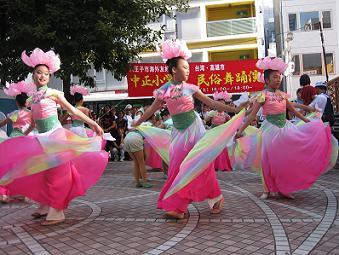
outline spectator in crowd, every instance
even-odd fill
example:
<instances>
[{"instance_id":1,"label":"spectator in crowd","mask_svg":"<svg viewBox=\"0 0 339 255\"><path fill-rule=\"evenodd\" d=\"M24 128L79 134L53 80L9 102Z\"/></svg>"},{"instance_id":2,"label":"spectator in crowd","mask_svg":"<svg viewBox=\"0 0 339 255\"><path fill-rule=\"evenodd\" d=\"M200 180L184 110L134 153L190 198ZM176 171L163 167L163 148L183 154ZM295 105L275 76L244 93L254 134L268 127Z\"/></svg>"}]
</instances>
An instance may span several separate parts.
<instances>
[{"instance_id":1,"label":"spectator in crowd","mask_svg":"<svg viewBox=\"0 0 339 255\"><path fill-rule=\"evenodd\" d=\"M105 133L111 133L112 137L114 133L115 132L113 132L116 127L115 117L111 112L111 107L108 105L106 105L102 114L100 118L99 116L99 125L101 126ZM111 159L112 161L112 157L113 141L111 141L107 140L105 150L111 153Z\"/></svg>"},{"instance_id":2,"label":"spectator in crowd","mask_svg":"<svg viewBox=\"0 0 339 255\"><path fill-rule=\"evenodd\" d=\"M301 95L302 97L302 92L301 94L302 90L302 88L298 88L296 93L297 95L296 103L303 104L303 101Z\"/></svg>"},{"instance_id":3,"label":"spectator in crowd","mask_svg":"<svg viewBox=\"0 0 339 255\"><path fill-rule=\"evenodd\" d=\"M124 110L125 110L124 120L125 118L127 122L127 130L133 129L132 128L131 126L133 122L132 111L131 113L132 108L133 108L131 104L127 104Z\"/></svg>"},{"instance_id":4,"label":"spectator in crowd","mask_svg":"<svg viewBox=\"0 0 339 255\"><path fill-rule=\"evenodd\" d=\"M112 156L112 160L116 161L120 160L120 162L123 162L125 158L125 152L123 148L123 141L125 137L125 129L123 128L115 128L114 135L111 135L117 140L113 141Z\"/></svg>"},{"instance_id":5,"label":"spectator in crowd","mask_svg":"<svg viewBox=\"0 0 339 255\"><path fill-rule=\"evenodd\" d=\"M301 100L303 100L303 104L305 105L309 105L313 100L315 97L317 93L315 88L309 84L311 84L311 82L310 78L307 74L303 74L300 78L300 86L302 87L301 94Z\"/></svg>"},{"instance_id":6,"label":"spectator in crowd","mask_svg":"<svg viewBox=\"0 0 339 255\"><path fill-rule=\"evenodd\" d=\"M127 120L124 117L124 112L122 111L118 111L117 114L117 119L115 120L117 128L120 129L118 128L123 128L126 133L128 124Z\"/></svg>"},{"instance_id":7,"label":"spectator in crowd","mask_svg":"<svg viewBox=\"0 0 339 255\"><path fill-rule=\"evenodd\" d=\"M110 111L111 116L115 117L113 118L116 119L117 118L116 114L117 112L115 107L113 105L111 108L111 113Z\"/></svg>"}]
</instances>

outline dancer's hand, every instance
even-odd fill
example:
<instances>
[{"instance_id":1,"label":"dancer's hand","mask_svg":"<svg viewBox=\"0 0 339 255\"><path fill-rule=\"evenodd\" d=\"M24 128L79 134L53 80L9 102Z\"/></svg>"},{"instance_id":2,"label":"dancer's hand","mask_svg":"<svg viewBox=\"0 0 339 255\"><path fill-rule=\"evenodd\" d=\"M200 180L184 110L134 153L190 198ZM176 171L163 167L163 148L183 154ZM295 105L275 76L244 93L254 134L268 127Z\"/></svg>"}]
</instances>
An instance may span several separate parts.
<instances>
[{"instance_id":1,"label":"dancer's hand","mask_svg":"<svg viewBox=\"0 0 339 255\"><path fill-rule=\"evenodd\" d=\"M248 105L249 107L250 101L247 101L242 103L238 106L242 109L242 108L246 108Z\"/></svg>"},{"instance_id":2,"label":"dancer's hand","mask_svg":"<svg viewBox=\"0 0 339 255\"><path fill-rule=\"evenodd\" d=\"M97 135L102 137L104 134L104 132L102 128L101 128L96 122L91 128L94 130Z\"/></svg>"},{"instance_id":3,"label":"dancer's hand","mask_svg":"<svg viewBox=\"0 0 339 255\"><path fill-rule=\"evenodd\" d=\"M235 139L237 139L243 136L243 134L238 131L237 132L234 138Z\"/></svg>"}]
</instances>

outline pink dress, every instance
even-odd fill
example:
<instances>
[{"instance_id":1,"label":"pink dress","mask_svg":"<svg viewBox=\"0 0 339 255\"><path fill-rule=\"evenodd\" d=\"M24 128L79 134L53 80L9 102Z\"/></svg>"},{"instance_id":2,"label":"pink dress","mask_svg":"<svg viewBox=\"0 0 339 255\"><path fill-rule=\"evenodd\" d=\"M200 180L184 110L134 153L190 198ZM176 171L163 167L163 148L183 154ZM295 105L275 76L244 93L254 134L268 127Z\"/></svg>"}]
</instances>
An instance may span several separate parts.
<instances>
[{"instance_id":1,"label":"pink dress","mask_svg":"<svg viewBox=\"0 0 339 255\"><path fill-rule=\"evenodd\" d=\"M263 111L266 116L266 120L262 124L260 131L254 134L240 138L238 142L243 145L238 147L246 149L242 151L243 155L235 159L235 165L249 165L249 159L252 159L252 166L259 166L259 171L261 171L265 186L267 192L279 192L287 194L310 188L317 178L334 165L338 154L338 145L336 140L331 134L330 126L324 126L321 120L315 120L297 126L286 120L286 102L288 95L280 91L273 92L267 91L263 91L256 101L263 103ZM246 160L245 164L242 159Z\"/></svg>"},{"instance_id":2,"label":"pink dress","mask_svg":"<svg viewBox=\"0 0 339 255\"><path fill-rule=\"evenodd\" d=\"M8 118L10 119L12 123L13 129L10 135L10 137L12 137L23 136L25 131L29 127L32 122L32 116L31 111L26 108L22 108L18 110L16 110L8 114ZM3 195L10 195L8 189L2 186L0 186L0 194Z\"/></svg>"},{"instance_id":3,"label":"pink dress","mask_svg":"<svg viewBox=\"0 0 339 255\"><path fill-rule=\"evenodd\" d=\"M214 164L216 170L227 171L231 171L232 169L231 163L228 155L228 151L226 147L219 156L215 159ZM229 118L228 114L224 113L226 112L211 111L211 113L209 113L209 116L212 117L211 121L212 127L215 127L223 124L226 123Z\"/></svg>"},{"instance_id":4,"label":"pink dress","mask_svg":"<svg viewBox=\"0 0 339 255\"><path fill-rule=\"evenodd\" d=\"M32 116L31 111L26 108L22 108L20 109L8 114L8 116L12 122L13 128L13 129L10 135L12 137L24 135L24 133L28 127L29 127L32 122Z\"/></svg>"},{"instance_id":5,"label":"pink dress","mask_svg":"<svg viewBox=\"0 0 339 255\"><path fill-rule=\"evenodd\" d=\"M176 193L163 200L164 196L179 172L180 166L182 162L190 151L198 141L202 138L205 133L205 129L201 118L193 111L194 105L193 94L199 90L199 87L191 84L175 85L170 83L166 83L154 93L155 97L165 101L173 119L174 125L171 134L169 149L169 159L168 178L160 194L157 207L166 211L175 211L179 213L186 212L188 205L193 201L201 201L210 199L216 202L222 198L221 191L219 187L215 172L213 163L209 164L207 168L195 179L185 187ZM192 122L182 123L187 121L186 115L190 112ZM176 122L174 118L179 115L183 114L179 122Z\"/></svg>"},{"instance_id":6,"label":"pink dress","mask_svg":"<svg viewBox=\"0 0 339 255\"><path fill-rule=\"evenodd\" d=\"M163 168L162 163L162 159L159 155L146 140L144 143L144 149L146 153L146 159L145 164L153 169L161 169Z\"/></svg>"},{"instance_id":7,"label":"pink dress","mask_svg":"<svg viewBox=\"0 0 339 255\"><path fill-rule=\"evenodd\" d=\"M11 153L5 154L0 154L0 184L5 184L11 195L23 195L41 204L46 205L59 210L65 209L73 198L84 195L89 188L96 183L102 174L108 162L108 156L106 152L101 150L102 141L101 137L87 138L82 138L63 128L57 118L57 94L62 92L45 87L41 87L30 99L33 118L36 124L39 134L32 136L25 136L9 139L0 144L0 151L8 151Z\"/></svg>"},{"instance_id":8,"label":"pink dress","mask_svg":"<svg viewBox=\"0 0 339 255\"><path fill-rule=\"evenodd\" d=\"M71 117L72 123L70 127L69 126L70 131L71 131L76 134L83 137L91 137L95 136L95 133L90 129L85 127L85 123L78 117L74 115L70 115ZM76 108L88 116L88 109L84 107L77 107L76 105Z\"/></svg>"}]
</instances>

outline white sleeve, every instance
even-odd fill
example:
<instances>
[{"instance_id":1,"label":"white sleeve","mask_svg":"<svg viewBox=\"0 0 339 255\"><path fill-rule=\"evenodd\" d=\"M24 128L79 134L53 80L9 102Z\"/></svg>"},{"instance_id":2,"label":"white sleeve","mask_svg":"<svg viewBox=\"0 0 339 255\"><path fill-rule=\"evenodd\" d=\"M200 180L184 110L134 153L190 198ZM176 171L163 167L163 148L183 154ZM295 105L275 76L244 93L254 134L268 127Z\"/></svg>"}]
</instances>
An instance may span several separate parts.
<instances>
[{"instance_id":1,"label":"white sleeve","mask_svg":"<svg viewBox=\"0 0 339 255\"><path fill-rule=\"evenodd\" d=\"M323 114L327 103L327 97L325 96L321 96L319 99L317 104L316 107L317 108L318 108Z\"/></svg>"},{"instance_id":2,"label":"white sleeve","mask_svg":"<svg viewBox=\"0 0 339 255\"><path fill-rule=\"evenodd\" d=\"M127 129L130 130L132 129L132 126L133 120L129 115L127 118Z\"/></svg>"},{"instance_id":3,"label":"white sleeve","mask_svg":"<svg viewBox=\"0 0 339 255\"><path fill-rule=\"evenodd\" d=\"M309 105L311 107L315 108L315 106L318 102L319 98L319 96L316 96L313 100Z\"/></svg>"}]
</instances>

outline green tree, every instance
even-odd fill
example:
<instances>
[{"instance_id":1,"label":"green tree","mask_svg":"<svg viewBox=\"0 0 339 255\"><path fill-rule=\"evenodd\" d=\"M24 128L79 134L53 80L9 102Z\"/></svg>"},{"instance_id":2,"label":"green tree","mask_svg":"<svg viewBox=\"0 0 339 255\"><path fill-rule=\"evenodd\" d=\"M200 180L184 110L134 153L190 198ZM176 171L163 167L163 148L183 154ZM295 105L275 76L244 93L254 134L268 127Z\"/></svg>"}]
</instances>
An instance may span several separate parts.
<instances>
[{"instance_id":1,"label":"green tree","mask_svg":"<svg viewBox=\"0 0 339 255\"><path fill-rule=\"evenodd\" d=\"M112 72L117 80L125 76L129 68L129 63L137 59L139 53L147 50L154 49L156 43L161 37L163 30L155 31L147 26L150 22L154 22L163 15L170 15L174 9L184 12L188 6L188 0L173 0L167 1L149 0L29 0L0 0L0 75L1 83L16 81L26 78L30 70L20 61L21 52L25 50L30 51L37 47L46 50L53 49L61 58L62 65L60 70L54 74L63 80L65 96L69 96L70 74L80 77L81 82L89 86L94 86L93 78L87 75L88 70L93 66L98 72L104 68Z\"/></svg>"}]
</instances>

